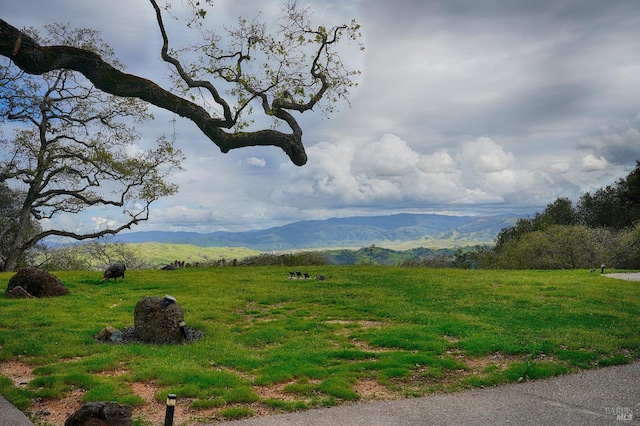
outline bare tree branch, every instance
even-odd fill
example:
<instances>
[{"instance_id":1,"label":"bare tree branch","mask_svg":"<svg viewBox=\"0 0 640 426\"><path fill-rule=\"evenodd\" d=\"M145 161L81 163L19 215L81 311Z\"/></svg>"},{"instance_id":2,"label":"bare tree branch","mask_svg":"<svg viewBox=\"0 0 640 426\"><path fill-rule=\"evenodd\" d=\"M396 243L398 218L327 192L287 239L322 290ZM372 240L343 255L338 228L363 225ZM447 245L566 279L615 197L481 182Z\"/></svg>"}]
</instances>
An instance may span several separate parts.
<instances>
[{"instance_id":1,"label":"bare tree branch","mask_svg":"<svg viewBox=\"0 0 640 426\"><path fill-rule=\"evenodd\" d=\"M149 206L147 204L142 211L133 217L126 223L116 228L103 230L91 233L87 233L81 234L69 231L59 230L49 230L41 232L38 236L30 239L23 243L24 248L31 248L39 241L47 237L52 236L65 237L77 240L83 240L99 238L108 235L115 235L125 229L131 229L132 226L144 221L148 220L149 212Z\"/></svg>"},{"instance_id":2,"label":"bare tree branch","mask_svg":"<svg viewBox=\"0 0 640 426\"><path fill-rule=\"evenodd\" d=\"M42 46L34 39L0 18L0 55L5 56L26 73L40 75L53 70L66 69L81 73L99 89L107 93L123 97L134 97L189 119L196 124L205 135L225 153L233 149L252 146L279 146L289 157L293 163L300 166L306 164L307 158L302 141L302 131L297 125L290 134L270 129L249 132L227 133L222 128L229 128L229 122L226 118L212 117L201 106L180 97L162 88L150 80L118 70L93 52L70 46ZM292 124L290 114L280 110L279 114Z\"/></svg>"}]
</instances>

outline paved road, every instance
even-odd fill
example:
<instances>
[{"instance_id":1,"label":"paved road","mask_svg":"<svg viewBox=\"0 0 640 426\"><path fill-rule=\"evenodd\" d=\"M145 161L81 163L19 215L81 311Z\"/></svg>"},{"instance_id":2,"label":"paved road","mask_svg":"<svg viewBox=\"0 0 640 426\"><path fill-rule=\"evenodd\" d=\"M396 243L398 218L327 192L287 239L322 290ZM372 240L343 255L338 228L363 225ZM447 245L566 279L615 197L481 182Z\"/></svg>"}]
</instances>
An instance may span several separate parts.
<instances>
[{"instance_id":1,"label":"paved road","mask_svg":"<svg viewBox=\"0 0 640 426\"><path fill-rule=\"evenodd\" d=\"M628 281L640 281L640 273L632 272L634 273L612 273L602 274L603 276L611 278L627 280Z\"/></svg>"},{"instance_id":2,"label":"paved road","mask_svg":"<svg viewBox=\"0 0 640 426\"><path fill-rule=\"evenodd\" d=\"M0 394L0 426L33 426L32 422L19 410L11 404Z\"/></svg>"},{"instance_id":3,"label":"paved road","mask_svg":"<svg viewBox=\"0 0 640 426\"><path fill-rule=\"evenodd\" d=\"M389 426L456 425L486 426L505 425L541 426L550 425L576 426L601 425L640 425L640 361L629 365L611 367L548 379L498 387L472 390L454 394L436 395L397 401L360 404L307 411L223 423L230 426ZM0 426L33 426L26 416L0 396Z\"/></svg>"},{"instance_id":4,"label":"paved road","mask_svg":"<svg viewBox=\"0 0 640 426\"><path fill-rule=\"evenodd\" d=\"M640 361L629 365L611 367L548 379L498 387L472 390L454 394L437 395L389 402L354 405L314 410L299 413L287 414L223 423L230 426L390 426L463 425L491 426L500 425L560 425L567 426L610 425L624 426L640 424Z\"/></svg>"}]
</instances>

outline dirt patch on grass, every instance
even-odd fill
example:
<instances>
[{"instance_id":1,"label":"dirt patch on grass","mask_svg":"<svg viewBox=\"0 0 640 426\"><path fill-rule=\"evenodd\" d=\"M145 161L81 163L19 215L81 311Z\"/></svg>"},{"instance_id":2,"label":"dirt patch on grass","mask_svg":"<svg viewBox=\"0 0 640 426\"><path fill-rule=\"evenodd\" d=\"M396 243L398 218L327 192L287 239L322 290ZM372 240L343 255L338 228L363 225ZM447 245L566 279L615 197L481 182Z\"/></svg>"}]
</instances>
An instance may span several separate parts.
<instances>
[{"instance_id":1,"label":"dirt patch on grass","mask_svg":"<svg viewBox=\"0 0 640 426\"><path fill-rule=\"evenodd\" d=\"M286 401L297 401L301 400L299 396L294 393L285 391L286 386L297 384L295 383L299 383L295 381L289 381L282 383L277 383L272 385L266 386L253 386L254 392L264 399L276 399ZM310 385L317 385L322 382L319 380L308 380L306 383Z\"/></svg>"},{"instance_id":2,"label":"dirt patch on grass","mask_svg":"<svg viewBox=\"0 0 640 426\"><path fill-rule=\"evenodd\" d=\"M32 372L33 367L21 362L15 361L3 361L0 365L0 374L12 380L14 386L21 388L26 388L29 382L35 378Z\"/></svg>"},{"instance_id":3,"label":"dirt patch on grass","mask_svg":"<svg viewBox=\"0 0 640 426\"><path fill-rule=\"evenodd\" d=\"M158 401L157 395L164 390L154 382L135 382L130 384L134 394L144 399L145 403L134 407L133 414L134 419L141 419L151 425L159 425L164 424L166 413L166 401ZM194 410L190 408L193 398L180 398L174 409L173 418L175 425L197 424L202 419L209 418L215 414L216 409L210 409Z\"/></svg>"},{"instance_id":4,"label":"dirt patch on grass","mask_svg":"<svg viewBox=\"0 0 640 426\"><path fill-rule=\"evenodd\" d=\"M357 325L363 328L381 327L385 325L385 323L380 321L374 321L360 320L362 321L354 320L329 320L325 322L328 324Z\"/></svg>"},{"instance_id":5,"label":"dirt patch on grass","mask_svg":"<svg viewBox=\"0 0 640 426\"><path fill-rule=\"evenodd\" d=\"M455 349L451 349L447 351L447 355L457 360L460 364L464 365L469 372L473 374L480 373L487 369L489 367L494 366L503 369L512 363L528 359L528 356L518 355L508 355L496 352L483 357L470 357L465 355L462 351Z\"/></svg>"},{"instance_id":6,"label":"dirt patch on grass","mask_svg":"<svg viewBox=\"0 0 640 426\"><path fill-rule=\"evenodd\" d=\"M407 396L418 396L435 392L449 392L456 389L456 385L471 376L483 374L486 369L493 366L503 370L513 363L524 360L523 356L506 355L497 352L484 357L469 357L457 349L450 349L445 356L458 360L460 368L444 371L435 376L428 366L417 367L408 377L394 379L385 385L372 378L364 378L357 381L353 387L360 397L359 402L384 401L400 399ZM225 420L219 413L221 409L241 406L251 409L255 416L266 416L281 413L280 409L271 407L260 401L243 404L227 404L221 407L201 408L195 409L190 407L194 399L188 398L180 398L174 412L174 424L184 426L197 426L220 423ZM80 389L73 389L62 398L35 400L28 411L35 425L62 426L67 418L83 405L82 399L87 391ZM133 409L133 420L141 420L144 425L156 425L164 423L166 411L165 401L159 401L157 396L165 390L154 381L127 383L133 393L145 402L137 405ZM296 382L286 382L267 386L253 386L253 390L259 397L261 401L273 400L311 404L311 397L306 398L291 392L286 392L284 388ZM0 364L0 374L11 379L16 387L26 388L35 377L32 366L19 361L6 361ZM108 377L115 377L127 374L126 369L117 368L96 374ZM367 346L364 342L351 341L361 349L373 352L378 350Z\"/></svg>"},{"instance_id":7,"label":"dirt patch on grass","mask_svg":"<svg viewBox=\"0 0 640 426\"><path fill-rule=\"evenodd\" d=\"M34 401L29 411L37 419L33 422L37 425L43 424L56 426L63 425L68 417L83 406L82 398L86 392L80 389L74 389L61 399L44 399Z\"/></svg>"},{"instance_id":8,"label":"dirt patch on grass","mask_svg":"<svg viewBox=\"0 0 640 426\"><path fill-rule=\"evenodd\" d=\"M54 426L63 425L68 417L83 406L82 400L87 391L81 389L73 389L63 397L56 399L35 399L28 410L32 420L37 425L49 425ZM157 400L156 395L163 389L154 382L141 383L135 382L129 384L134 394L143 399L146 403L134 407L133 414L134 419L141 418L152 425L163 424L166 412L166 407L165 403ZM15 387L27 388L28 384L36 377L33 373L33 367L18 361L5 361L0 364L0 374L12 380ZM194 414L201 416L214 413L207 413L203 411L194 412L188 408L191 400L183 399L176 407L174 414L174 424L185 424L195 418ZM97 375L112 376L118 376L126 373L126 370L118 369L101 373Z\"/></svg>"},{"instance_id":9,"label":"dirt patch on grass","mask_svg":"<svg viewBox=\"0 0 640 426\"><path fill-rule=\"evenodd\" d=\"M383 385L372 379L361 379L355 384L354 389L360 396L362 402L397 399L398 395Z\"/></svg>"},{"instance_id":10,"label":"dirt patch on grass","mask_svg":"<svg viewBox=\"0 0 640 426\"><path fill-rule=\"evenodd\" d=\"M62 426L70 415L82 407L85 390L81 389L73 389L62 398L54 399L40 399L33 401L28 413L36 425ZM260 402L241 404L233 404L221 407L194 409L189 406L195 400L191 398L180 398L174 412L174 424L195 426L199 425L219 423L225 420L217 413L223 408L241 405L250 409L254 412L254 416L265 416L281 413L279 409L270 407ZM131 387L132 393L144 400L144 403L135 406L133 410L133 420L142 420L143 424L156 425L164 423L166 412L166 405L164 401L159 401L157 397L164 389L154 381L127 383ZM36 377L33 373L33 367L25 363L17 361L7 361L0 364L0 374L11 379L16 387L26 388L31 381ZM271 399L290 402L300 401L310 404L312 400L303 398L293 393L285 391L286 386L296 382L287 382L266 386L254 386L252 390L263 400ZM354 388L361 397L361 401L386 400L398 398L385 387L374 380L368 379L362 379L355 384ZM100 376L115 377L127 374L126 369L119 368L96 374ZM309 381L310 384L319 384L321 381Z\"/></svg>"},{"instance_id":11,"label":"dirt patch on grass","mask_svg":"<svg viewBox=\"0 0 640 426\"><path fill-rule=\"evenodd\" d=\"M361 351L373 353L377 353L392 352L396 349L379 347L374 347L368 344L368 342L362 341L356 339L352 339L348 341Z\"/></svg>"},{"instance_id":12,"label":"dirt patch on grass","mask_svg":"<svg viewBox=\"0 0 640 426\"><path fill-rule=\"evenodd\" d=\"M263 399L276 399L286 401L293 401L298 399L291 393L285 392L284 389L286 386L296 383L294 382L287 382L269 386L254 386L253 389L255 393Z\"/></svg>"},{"instance_id":13,"label":"dirt patch on grass","mask_svg":"<svg viewBox=\"0 0 640 426\"><path fill-rule=\"evenodd\" d=\"M330 320L325 322L328 324L334 324L354 326L366 329L371 328L380 328L384 326L385 322L375 321L370 321L362 320L364 321ZM379 353L392 351L396 349L376 347L371 346L369 343L355 338L349 339L349 343L353 345L360 350L373 353ZM347 336L352 333L353 328L345 327L344 328L333 330L333 334L340 336Z\"/></svg>"}]
</instances>

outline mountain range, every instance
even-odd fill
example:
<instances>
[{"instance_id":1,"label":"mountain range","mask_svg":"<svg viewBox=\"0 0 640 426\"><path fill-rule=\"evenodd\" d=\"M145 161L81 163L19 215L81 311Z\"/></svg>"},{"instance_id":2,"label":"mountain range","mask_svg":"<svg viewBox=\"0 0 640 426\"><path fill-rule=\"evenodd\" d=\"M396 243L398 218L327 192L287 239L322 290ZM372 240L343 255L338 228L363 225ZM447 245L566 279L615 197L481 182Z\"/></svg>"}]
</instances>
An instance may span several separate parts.
<instances>
[{"instance_id":1,"label":"mountain range","mask_svg":"<svg viewBox=\"0 0 640 426\"><path fill-rule=\"evenodd\" d=\"M231 232L221 231L209 233L152 231L126 233L118 235L115 240L126 243L156 242L178 244L189 244L202 247L244 247L262 251L296 250L305 249L362 247L374 244L380 246L396 246L410 243L414 246L436 246L445 244L449 246L464 246L480 244L491 244L501 229L514 225L521 216L510 214L487 216L455 216L432 214L398 214L386 216L362 216L302 221L268 229L239 232Z\"/></svg>"}]
</instances>

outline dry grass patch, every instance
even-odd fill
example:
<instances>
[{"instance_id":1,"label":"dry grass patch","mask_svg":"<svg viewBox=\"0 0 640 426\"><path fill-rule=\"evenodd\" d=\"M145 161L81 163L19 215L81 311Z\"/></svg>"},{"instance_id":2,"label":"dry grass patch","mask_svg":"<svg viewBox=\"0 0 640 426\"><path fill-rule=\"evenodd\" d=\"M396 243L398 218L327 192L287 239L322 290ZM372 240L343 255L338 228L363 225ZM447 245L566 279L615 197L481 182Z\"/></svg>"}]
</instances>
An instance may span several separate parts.
<instances>
[{"instance_id":1,"label":"dry grass patch","mask_svg":"<svg viewBox=\"0 0 640 426\"><path fill-rule=\"evenodd\" d=\"M19 361L3 361L0 365L0 374L12 380L15 387L26 388L29 382L30 382L36 377L33 373L33 367Z\"/></svg>"},{"instance_id":2,"label":"dry grass patch","mask_svg":"<svg viewBox=\"0 0 640 426\"><path fill-rule=\"evenodd\" d=\"M386 400L393 400L398 398L398 395L386 387L375 380L371 379L361 379L355 384L354 389L361 397L360 401L363 402Z\"/></svg>"}]
</instances>

